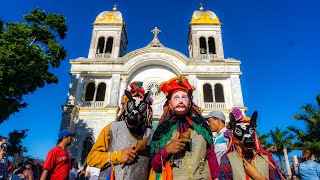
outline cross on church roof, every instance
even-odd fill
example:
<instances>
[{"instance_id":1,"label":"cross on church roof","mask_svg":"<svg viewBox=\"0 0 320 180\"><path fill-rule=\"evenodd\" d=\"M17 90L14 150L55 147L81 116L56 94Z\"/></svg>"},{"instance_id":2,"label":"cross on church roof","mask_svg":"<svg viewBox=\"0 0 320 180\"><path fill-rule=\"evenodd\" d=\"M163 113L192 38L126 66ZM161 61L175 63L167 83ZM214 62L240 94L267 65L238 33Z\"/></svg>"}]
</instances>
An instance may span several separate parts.
<instances>
[{"instance_id":1,"label":"cross on church roof","mask_svg":"<svg viewBox=\"0 0 320 180\"><path fill-rule=\"evenodd\" d=\"M116 3L112 6L114 6L113 9L113 11L117 11L117 7L118 5Z\"/></svg>"},{"instance_id":2,"label":"cross on church roof","mask_svg":"<svg viewBox=\"0 0 320 180\"><path fill-rule=\"evenodd\" d=\"M204 10L203 5L203 3L200 3L200 11L203 11Z\"/></svg>"},{"instance_id":3,"label":"cross on church roof","mask_svg":"<svg viewBox=\"0 0 320 180\"><path fill-rule=\"evenodd\" d=\"M156 27L152 30L151 31L154 35L154 37L152 41L150 42L149 46L154 47L158 47L162 46L162 45L157 37L157 35L162 31L160 30Z\"/></svg>"},{"instance_id":4,"label":"cross on church roof","mask_svg":"<svg viewBox=\"0 0 320 180\"><path fill-rule=\"evenodd\" d=\"M160 30L156 27L152 30L151 31L156 37L157 35L158 34L162 31Z\"/></svg>"}]
</instances>

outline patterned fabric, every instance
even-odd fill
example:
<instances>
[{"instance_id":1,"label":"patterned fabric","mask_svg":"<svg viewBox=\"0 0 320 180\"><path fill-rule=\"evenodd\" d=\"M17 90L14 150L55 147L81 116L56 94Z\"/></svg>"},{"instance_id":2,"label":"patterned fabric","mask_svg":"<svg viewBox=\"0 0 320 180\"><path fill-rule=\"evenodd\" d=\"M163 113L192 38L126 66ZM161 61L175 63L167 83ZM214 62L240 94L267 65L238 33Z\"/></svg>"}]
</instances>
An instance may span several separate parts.
<instances>
[{"instance_id":1,"label":"patterned fabric","mask_svg":"<svg viewBox=\"0 0 320 180\"><path fill-rule=\"evenodd\" d=\"M8 156L5 154L1 160L0 163L0 180L3 179L7 179L8 175L8 171L9 163Z\"/></svg>"},{"instance_id":2,"label":"patterned fabric","mask_svg":"<svg viewBox=\"0 0 320 180\"><path fill-rule=\"evenodd\" d=\"M170 118L172 119L163 122L163 123L159 125L155 131L152 139L151 150L151 157L152 157L167 144L168 141L172 138L173 132L177 130L179 126L184 125L188 128L190 128L196 131L197 133L202 135L205 139L208 145L213 144L211 131L208 125L202 118L196 117L192 117L190 118L194 124L192 127L187 120L181 120L174 118Z\"/></svg>"},{"instance_id":3,"label":"patterned fabric","mask_svg":"<svg viewBox=\"0 0 320 180\"><path fill-rule=\"evenodd\" d=\"M191 129L191 137L192 141L190 145L191 151L186 151L184 158L182 158L182 161L176 161L182 163L182 166L176 166L175 164L173 169L174 179L179 179L179 176L183 174L183 178L187 177L189 174L192 178L193 175L195 179L207 179L210 175L214 178L218 177L219 166L214 151L212 136L211 130L206 122L202 118L193 116L192 118L180 119L172 118L165 121L157 127L152 140L151 148L151 154L153 158L151 162L153 170L157 172L151 171L151 174L154 179L158 179L162 178L161 175L162 166L164 162L172 161L176 164L175 160L177 158L167 154L165 146L175 137L177 132L183 133L189 129ZM189 170L184 170L180 172L180 167L189 167L193 167ZM203 171L203 175L208 175L205 177L200 177L202 171ZM184 173L189 171L188 175ZM185 158L191 161L184 160ZM202 153L200 156L200 152ZM192 171L195 170L196 172ZM210 172L209 174L208 169Z\"/></svg>"},{"instance_id":4,"label":"patterned fabric","mask_svg":"<svg viewBox=\"0 0 320 180\"><path fill-rule=\"evenodd\" d=\"M138 157L133 164L123 166L119 164L114 164L110 167L101 169L99 177L99 180L105 180L112 167L113 169L115 179L128 180L135 180L146 179L148 174L149 164L148 149L144 149L138 152ZM132 137L124 121L120 121L116 122L110 122L110 139L108 148L106 152L117 152L118 150L122 150L131 146L133 144L136 148L137 140ZM148 128L145 132L143 137L151 141L151 137L154 130ZM151 145L147 142L146 146Z\"/></svg>"},{"instance_id":5,"label":"patterned fabric","mask_svg":"<svg viewBox=\"0 0 320 180\"><path fill-rule=\"evenodd\" d=\"M213 137L214 147L215 152L217 157L218 162L220 165L220 161L222 156L226 151L229 143L229 136L230 138L229 131L227 130L228 129L224 127L220 132Z\"/></svg>"},{"instance_id":6,"label":"patterned fabric","mask_svg":"<svg viewBox=\"0 0 320 180\"><path fill-rule=\"evenodd\" d=\"M169 97L175 92L180 91L184 91L188 93L191 97L193 90L194 92L194 87L190 85L187 78L183 76L179 76L174 78L173 78L165 82L161 83L160 88L163 93L167 96L167 99L171 99Z\"/></svg>"},{"instance_id":7,"label":"patterned fabric","mask_svg":"<svg viewBox=\"0 0 320 180\"><path fill-rule=\"evenodd\" d=\"M230 161L227 155L223 155L221 159L221 160L220 168L221 170L219 174L219 180L226 180L237 179L241 179L238 177L234 177L232 170L232 166ZM269 165L269 178L267 179L274 180L281 180L281 179L277 171L278 170L273 168L273 167ZM251 162L251 160L249 159L246 161ZM238 166L242 166L242 163L241 165Z\"/></svg>"}]
</instances>

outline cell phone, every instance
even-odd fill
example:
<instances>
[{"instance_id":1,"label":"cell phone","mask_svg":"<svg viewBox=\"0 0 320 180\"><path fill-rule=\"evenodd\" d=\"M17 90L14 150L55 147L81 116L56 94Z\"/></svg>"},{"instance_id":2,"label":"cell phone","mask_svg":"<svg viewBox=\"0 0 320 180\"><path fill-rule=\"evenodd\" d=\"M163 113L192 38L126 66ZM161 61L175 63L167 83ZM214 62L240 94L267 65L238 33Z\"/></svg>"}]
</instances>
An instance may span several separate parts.
<instances>
[{"instance_id":1,"label":"cell phone","mask_svg":"<svg viewBox=\"0 0 320 180\"><path fill-rule=\"evenodd\" d=\"M1 149L5 149L6 148L6 144L1 144L0 147Z\"/></svg>"}]
</instances>

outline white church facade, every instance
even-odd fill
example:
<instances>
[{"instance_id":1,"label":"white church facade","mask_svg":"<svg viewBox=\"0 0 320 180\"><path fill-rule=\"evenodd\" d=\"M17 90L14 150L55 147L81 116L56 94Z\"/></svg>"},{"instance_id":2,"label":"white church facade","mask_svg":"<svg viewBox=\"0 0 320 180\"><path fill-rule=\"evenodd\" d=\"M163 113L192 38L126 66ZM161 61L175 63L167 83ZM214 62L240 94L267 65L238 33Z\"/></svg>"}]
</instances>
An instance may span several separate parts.
<instances>
[{"instance_id":1,"label":"white church facade","mask_svg":"<svg viewBox=\"0 0 320 180\"><path fill-rule=\"evenodd\" d=\"M145 89L150 91L154 101L152 106L153 110L153 116L155 124L162 114L162 107L165 101L165 96L159 89L160 84L176 76L185 76L196 89L193 94L193 100L200 108L204 116L213 110L220 110L228 117L231 107L237 107L244 111L246 110L243 101L240 79L241 73L239 60L224 57L223 44L221 32L221 24L215 13L211 11L205 11L201 5L200 9L193 12L189 28L188 41L189 56L187 56L173 49L163 46L157 36L161 31L156 28L152 30L155 38L145 47L126 53L126 47L128 43L125 24L121 13L114 6L113 11L104 11L97 16L93 25L92 37L87 59L82 57L70 60L71 66L71 80L66 103L63 107L61 129L69 129L76 132L76 139L71 148L71 155L83 164L90 149L102 129L109 123L115 120L120 109L121 98L125 90L131 82L142 81Z\"/></svg>"}]
</instances>

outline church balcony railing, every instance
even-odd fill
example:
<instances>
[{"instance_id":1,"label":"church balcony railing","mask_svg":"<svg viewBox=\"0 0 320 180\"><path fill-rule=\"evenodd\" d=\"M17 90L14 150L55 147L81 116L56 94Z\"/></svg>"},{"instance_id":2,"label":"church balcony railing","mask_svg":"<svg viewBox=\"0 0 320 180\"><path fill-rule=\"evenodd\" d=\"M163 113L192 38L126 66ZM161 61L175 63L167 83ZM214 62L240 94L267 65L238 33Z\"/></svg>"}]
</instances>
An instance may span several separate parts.
<instances>
[{"instance_id":1,"label":"church balcony railing","mask_svg":"<svg viewBox=\"0 0 320 180\"><path fill-rule=\"evenodd\" d=\"M200 54L200 58L203 59L210 59L217 58L217 55L215 54Z\"/></svg>"},{"instance_id":2,"label":"church balcony railing","mask_svg":"<svg viewBox=\"0 0 320 180\"><path fill-rule=\"evenodd\" d=\"M89 108L98 107L103 107L104 103L104 101L84 101L83 106L84 107L91 107Z\"/></svg>"},{"instance_id":3,"label":"church balcony railing","mask_svg":"<svg viewBox=\"0 0 320 180\"><path fill-rule=\"evenodd\" d=\"M204 104L204 108L207 109L225 109L226 107L226 103L222 103L210 102L205 102Z\"/></svg>"},{"instance_id":4,"label":"church balcony railing","mask_svg":"<svg viewBox=\"0 0 320 180\"><path fill-rule=\"evenodd\" d=\"M95 56L95 58L111 58L111 53L96 53Z\"/></svg>"}]
</instances>

